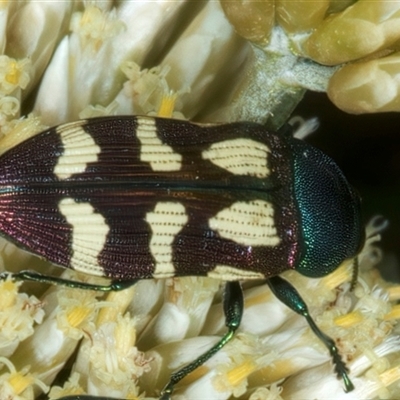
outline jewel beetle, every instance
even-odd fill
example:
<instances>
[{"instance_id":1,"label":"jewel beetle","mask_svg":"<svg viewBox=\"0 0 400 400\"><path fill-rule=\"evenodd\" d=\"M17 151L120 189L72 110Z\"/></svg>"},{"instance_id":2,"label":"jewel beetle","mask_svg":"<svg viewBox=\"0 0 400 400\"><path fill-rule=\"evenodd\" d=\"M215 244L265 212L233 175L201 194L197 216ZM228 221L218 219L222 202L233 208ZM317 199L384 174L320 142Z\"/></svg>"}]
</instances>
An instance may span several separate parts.
<instances>
[{"instance_id":1,"label":"jewel beetle","mask_svg":"<svg viewBox=\"0 0 400 400\"><path fill-rule=\"evenodd\" d=\"M142 116L114 116L83 120L51 128L23 142L0 157L0 233L22 248L60 266L111 279L110 285L104 286L60 279L30 271L11 274L15 279L62 284L74 287L102 290L120 290L142 279L188 276L208 276L226 281L224 308L227 332L217 344L197 359L172 375L159 399L170 399L175 384L206 361L229 341L239 326L243 310L243 298L240 281L250 279L264 279L274 294L285 304L297 313L305 317L311 328L324 343L331 354L337 375L344 380L345 391L352 391L353 385L333 340L320 331L309 314L307 306L293 286L279 276L284 270L293 269L308 277L322 277L335 270L342 261L356 257L363 240L359 198L335 163L325 154L302 141L296 139L286 130L276 133L270 132L262 125L246 122L201 125L186 121ZM4 279L10 274L3 272L0 277Z\"/></svg>"}]
</instances>

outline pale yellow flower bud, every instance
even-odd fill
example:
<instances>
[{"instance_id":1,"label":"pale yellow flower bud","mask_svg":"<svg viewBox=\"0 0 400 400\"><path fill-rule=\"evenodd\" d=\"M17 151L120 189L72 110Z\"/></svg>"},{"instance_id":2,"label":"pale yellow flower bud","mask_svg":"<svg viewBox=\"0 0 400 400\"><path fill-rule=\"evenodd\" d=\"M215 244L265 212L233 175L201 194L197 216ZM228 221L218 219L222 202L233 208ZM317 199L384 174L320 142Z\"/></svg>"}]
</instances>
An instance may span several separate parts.
<instances>
[{"instance_id":1,"label":"pale yellow flower bud","mask_svg":"<svg viewBox=\"0 0 400 400\"><path fill-rule=\"evenodd\" d=\"M333 75L329 83L328 90L328 96L335 105L344 111L355 114L365 113L395 111L400 111L400 84L399 80L400 64L400 52L390 56L362 63L347 65Z\"/></svg>"},{"instance_id":2,"label":"pale yellow flower bud","mask_svg":"<svg viewBox=\"0 0 400 400\"><path fill-rule=\"evenodd\" d=\"M233 0L221 0L221 4L226 16L235 29L237 33L246 39L256 43L265 43L268 39L271 30L275 22L274 1L270 0L253 1Z\"/></svg>"},{"instance_id":3,"label":"pale yellow flower bud","mask_svg":"<svg viewBox=\"0 0 400 400\"><path fill-rule=\"evenodd\" d=\"M340 13L330 16L316 28L314 32L303 45L303 51L314 60L321 64L332 65L338 64L358 59L387 48L400 39L400 3L396 1L376 1L360 0Z\"/></svg>"},{"instance_id":4,"label":"pale yellow flower bud","mask_svg":"<svg viewBox=\"0 0 400 400\"><path fill-rule=\"evenodd\" d=\"M292 33L311 29L317 27L322 21L327 11L330 2L329 0L305 1L281 0L276 0L276 18L278 23L288 32Z\"/></svg>"}]
</instances>

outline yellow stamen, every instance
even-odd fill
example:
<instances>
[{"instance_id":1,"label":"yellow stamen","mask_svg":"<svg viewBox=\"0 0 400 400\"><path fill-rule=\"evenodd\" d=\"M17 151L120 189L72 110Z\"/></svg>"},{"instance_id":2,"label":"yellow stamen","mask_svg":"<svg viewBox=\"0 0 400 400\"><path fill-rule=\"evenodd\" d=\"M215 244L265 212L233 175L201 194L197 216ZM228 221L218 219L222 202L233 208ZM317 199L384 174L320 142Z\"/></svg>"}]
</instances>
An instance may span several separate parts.
<instances>
[{"instance_id":1,"label":"yellow stamen","mask_svg":"<svg viewBox=\"0 0 400 400\"><path fill-rule=\"evenodd\" d=\"M135 346L136 338L136 332L133 320L130 318L129 313L123 317L118 318L118 322L115 328L114 335L115 343L119 353L124 354L128 353L131 347Z\"/></svg>"},{"instance_id":2,"label":"yellow stamen","mask_svg":"<svg viewBox=\"0 0 400 400\"><path fill-rule=\"evenodd\" d=\"M394 305L389 313L388 313L384 316L384 320L400 319L400 305Z\"/></svg>"},{"instance_id":3,"label":"yellow stamen","mask_svg":"<svg viewBox=\"0 0 400 400\"><path fill-rule=\"evenodd\" d=\"M167 94L164 94L161 101L157 114L160 117L171 118L173 115L175 105L177 96L177 94L171 91Z\"/></svg>"},{"instance_id":4,"label":"yellow stamen","mask_svg":"<svg viewBox=\"0 0 400 400\"><path fill-rule=\"evenodd\" d=\"M15 304L17 293L17 285L13 282L10 280L5 281L1 282L0 287L0 310L4 310L8 308L13 306Z\"/></svg>"},{"instance_id":5,"label":"yellow stamen","mask_svg":"<svg viewBox=\"0 0 400 400\"><path fill-rule=\"evenodd\" d=\"M273 363L258 370L249 378L249 387L255 384L258 385L262 382L263 385L267 385L280 380L287 377L299 372L299 366L287 359L282 360L275 360Z\"/></svg>"},{"instance_id":6,"label":"yellow stamen","mask_svg":"<svg viewBox=\"0 0 400 400\"><path fill-rule=\"evenodd\" d=\"M392 368L379 375L380 379L384 385L386 387L392 384L400 379L400 365L396 367Z\"/></svg>"},{"instance_id":7,"label":"yellow stamen","mask_svg":"<svg viewBox=\"0 0 400 400\"><path fill-rule=\"evenodd\" d=\"M332 273L322 279L321 278L321 283L324 285L329 289L333 289L337 287L343 283L347 281L350 281L352 277L350 272L352 264L352 260L348 261L346 261L338 268Z\"/></svg>"},{"instance_id":8,"label":"yellow stamen","mask_svg":"<svg viewBox=\"0 0 400 400\"><path fill-rule=\"evenodd\" d=\"M5 78L5 80L9 83L15 85L17 85L20 79L21 73L20 69L16 67L18 65L16 61L12 61L9 63L7 75L6 73Z\"/></svg>"},{"instance_id":9,"label":"yellow stamen","mask_svg":"<svg viewBox=\"0 0 400 400\"><path fill-rule=\"evenodd\" d=\"M34 383L35 379L30 375L23 375L17 372L11 374L8 380L8 383L12 386L13 390L17 395L20 394L28 388L26 387L28 387Z\"/></svg>"},{"instance_id":10,"label":"yellow stamen","mask_svg":"<svg viewBox=\"0 0 400 400\"><path fill-rule=\"evenodd\" d=\"M106 322L115 321L117 315L123 314L128 306L132 301L135 289L133 285L131 287L125 290L116 292L110 292L107 297L106 302L112 304L110 307L105 307L101 309L98 315L96 323L98 327Z\"/></svg>"},{"instance_id":11,"label":"yellow stamen","mask_svg":"<svg viewBox=\"0 0 400 400\"><path fill-rule=\"evenodd\" d=\"M396 285L398 286L394 286L387 288L387 291L389 295L389 300L392 301L396 301L400 299L400 285Z\"/></svg>"},{"instance_id":12,"label":"yellow stamen","mask_svg":"<svg viewBox=\"0 0 400 400\"><path fill-rule=\"evenodd\" d=\"M346 328L356 325L362 322L364 319L363 315L359 312L358 311L354 311L345 315L339 316L335 318L334 319L334 323L338 326Z\"/></svg>"},{"instance_id":13,"label":"yellow stamen","mask_svg":"<svg viewBox=\"0 0 400 400\"><path fill-rule=\"evenodd\" d=\"M88 307L82 306L79 306L75 307L67 313L66 317L68 322L70 326L75 328L80 326L80 324L89 316L92 311L92 309Z\"/></svg>"},{"instance_id":14,"label":"yellow stamen","mask_svg":"<svg viewBox=\"0 0 400 400\"><path fill-rule=\"evenodd\" d=\"M238 385L253 372L254 372L257 366L252 360L247 360L247 361L229 371L227 375L228 380L232 386L236 386Z\"/></svg>"}]
</instances>

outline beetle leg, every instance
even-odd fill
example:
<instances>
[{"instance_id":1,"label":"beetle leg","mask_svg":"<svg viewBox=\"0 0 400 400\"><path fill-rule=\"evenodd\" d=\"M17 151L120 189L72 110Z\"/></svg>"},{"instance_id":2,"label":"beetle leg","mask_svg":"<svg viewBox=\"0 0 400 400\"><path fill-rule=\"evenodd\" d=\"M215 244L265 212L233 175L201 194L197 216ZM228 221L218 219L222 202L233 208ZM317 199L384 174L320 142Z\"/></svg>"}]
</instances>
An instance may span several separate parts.
<instances>
[{"instance_id":1,"label":"beetle leg","mask_svg":"<svg viewBox=\"0 0 400 400\"><path fill-rule=\"evenodd\" d=\"M359 270L359 265L358 256L355 256L353 260L353 270L351 282L350 288L350 292L354 290L357 283L358 276Z\"/></svg>"},{"instance_id":2,"label":"beetle leg","mask_svg":"<svg viewBox=\"0 0 400 400\"><path fill-rule=\"evenodd\" d=\"M161 392L160 400L170 400L175 384L178 382L191 372L203 364L215 354L231 340L240 324L243 312L243 293L239 281L226 282L224 297L224 304L225 324L228 329L227 333L210 349L195 360L186 366L171 375L170 380Z\"/></svg>"},{"instance_id":3,"label":"beetle leg","mask_svg":"<svg viewBox=\"0 0 400 400\"><path fill-rule=\"evenodd\" d=\"M335 343L332 338L323 333L318 327L310 315L306 304L298 292L290 283L278 276L275 276L268 279L267 282L270 288L276 297L291 309L304 317L315 334L325 345L328 349L333 360L337 376L343 380L345 387L345 391L349 392L353 390L354 386L347 374L348 370L339 353Z\"/></svg>"},{"instance_id":4,"label":"beetle leg","mask_svg":"<svg viewBox=\"0 0 400 400\"><path fill-rule=\"evenodd\" d=\"M102 397L87 395L73 395L71 396L67 396L57 399L60 400L125 400L125 399L106 397Z\"/></svg>"},{"instance_id":5,"label":"beetle leg","mask_svg":"<svg viewBox=\"0 0 400 400\"><path fill-rule=\"evenodd\" d=\"M113 281L108 285L94 284L66 279L58 277L53 277L48 275L44 275L34 271L25 270L17 273L0 273L0 280L5 280L9 275L13 280L25 281L38 282L57 285L62 285L71 288L76 288L88 290L92 290L106 292L122 290L127 288L131 286L136 283L139 279L128 280L124 281L117 280Z\"/></svg>"}]
</instances>

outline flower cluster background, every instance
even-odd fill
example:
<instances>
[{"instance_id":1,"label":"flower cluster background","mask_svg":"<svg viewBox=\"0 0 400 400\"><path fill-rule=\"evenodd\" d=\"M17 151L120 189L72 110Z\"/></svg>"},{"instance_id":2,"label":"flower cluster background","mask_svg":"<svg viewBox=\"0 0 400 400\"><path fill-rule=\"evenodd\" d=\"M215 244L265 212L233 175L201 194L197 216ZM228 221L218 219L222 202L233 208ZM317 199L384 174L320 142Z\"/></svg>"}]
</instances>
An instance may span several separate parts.
<instances>
[{"instance_id":1,"label":"flower cluster background","mask_svg":"<svg viewBox=\"0 0 400 400\"><path fill-rule=\"evenodd\" d=\"M318 325L338 342L356 389L347 395L333 373L330 357L302 320L277 301L264 286L245 284L245 316L238 336L205 366L178 385L174 399L272 399L326 398L328 392L333 399L398 398L400 373L399 286L386 282L398 278L400 238L400 104L399 91L400 1L335 1L183 1L62 1L6 0L0 2L0 153L50 126L93 116L128 114L155 115L206 122L256 121L276 130L294 114L307 118L318 117L320 129L307 139L335 159L364 198L367 241L360 255L360 275L355 291L350 290L352 263L345 263L334 275L318 280L303 279L294 273L285 275L302 293ZM171 373L212 345L224 333L220 282L202 277L141 282L131 289L101 298L98 293L7 281L0 282L0 400L58 399L64 396L86 394L132 399L156 398ZM60 270L29 255L1 239L0 270L35 269L58 275ZM380 213L390 220L389 228L382 232L383 222L371 217ZM63 276L85 280L90 278L67 271ZM378 263L387 269L386 281L381 278Z\"/></svg>"}]
</instances>

